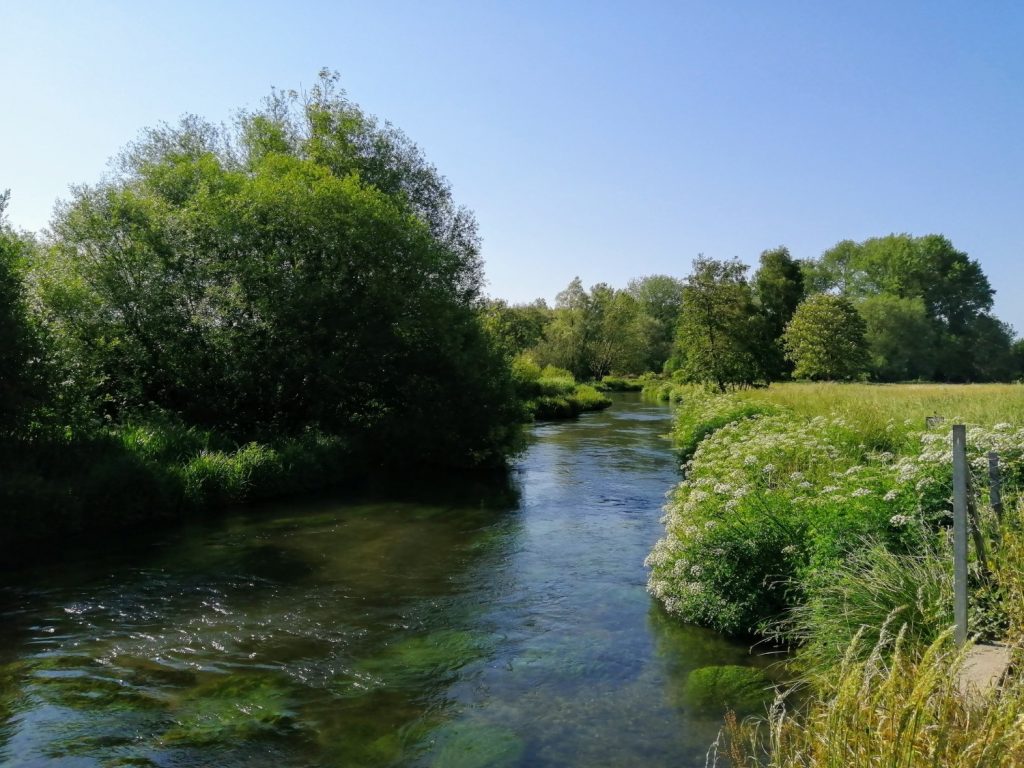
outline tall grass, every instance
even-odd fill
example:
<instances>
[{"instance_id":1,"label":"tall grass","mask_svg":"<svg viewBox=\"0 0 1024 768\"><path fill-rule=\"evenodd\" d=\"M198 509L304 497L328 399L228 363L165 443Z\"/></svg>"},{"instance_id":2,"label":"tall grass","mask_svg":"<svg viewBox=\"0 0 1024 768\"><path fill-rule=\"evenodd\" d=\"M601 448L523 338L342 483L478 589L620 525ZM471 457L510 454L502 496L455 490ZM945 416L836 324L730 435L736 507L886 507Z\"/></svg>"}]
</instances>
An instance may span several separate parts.
<instances>
[{"instance_id":1,"label":"tall grass","mask_svg":"<svg viewBox=\"0 0 1024 768\"><path fill-rule=\"evenodd\" d=\"M768 717L739 722L729 717L723 736L711 753L709 763L737 768L926 768L1018 768L1024 764L1024 680L1015 677L1002 687L977 696L962 696L957 677L969 648L955 649L946 631L920 653L903 630L892 634L887 628L872 647L863 637L856 637L830 682L800 705L790 708L785 699L777 700Z\"/></svg>"},{"instance_id":2,"label":"tall grass","mask_svg":"<svg viewBox=\"0 0 1024 768\"><path fill-rule=\"evenodd\" d=\"M1024 384L978 384L964 385L942 384L880 384L794 383L774 384L764 389L743 390L736 393L737 397L781 406L798 415L846 417L868 431L874 427L884 429L889 422L903 423L909 420L914 428L924 428L926 416L942 416L949 422L989 426L1002 422L1024 424Z\"/></svg>"},{"instance_id":3,"label":"tall grass","mask_svg":"<svg viewBox=\"0 0 1024 768\"><path fill-rule=\"evenodd\" d=\"M851 653L867 653L881 641L883 628L893 622L903 627L907 642L922 647L934 643L953 622L952 609L953 593L951 559L947 546L942 549L925 544L915 553L894 553L879 542L867 537L833 567L817 575L807 587L808 600L794 607L777 627L779 639L797 645L796 665L807 679L816 680L825 677Z\"/></svg>"}]
</instances>

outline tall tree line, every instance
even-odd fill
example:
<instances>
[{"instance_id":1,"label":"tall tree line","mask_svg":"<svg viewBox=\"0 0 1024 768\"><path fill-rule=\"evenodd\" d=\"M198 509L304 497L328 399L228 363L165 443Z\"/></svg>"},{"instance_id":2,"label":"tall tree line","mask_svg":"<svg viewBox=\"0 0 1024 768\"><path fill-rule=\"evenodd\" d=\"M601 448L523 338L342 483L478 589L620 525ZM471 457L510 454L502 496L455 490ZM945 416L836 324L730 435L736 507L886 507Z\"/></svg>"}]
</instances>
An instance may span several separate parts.
<instances>
[{"instance_id":1,"label":"tall tree line","mask_svg":"<svg viewBox=\"0 0 1024 768\"><path fill-rule=\"evenodd\" d=\"M663 275L639 278L620 290L601 282L587 290L577 277L558 296L552 309L542 302L517 307L492 302L488 314L508 326L500 333L496 319L490 323L510 355L528 353L538 362L567 369L579 378L599 378L610 373L666 372L688 381L709 383L720 388L757 385L789 378L858 378L884 382L917 380L955 382L1012 380L1024 376L1024 343L1015 340L1012 329L991 313L994 292L979 264L939 235L892 235L860 242L842 241L815 260L797 260L783 245L761 253L755 272L740 261L698 257L685 280Z\"/></svg>"}]
</instances>

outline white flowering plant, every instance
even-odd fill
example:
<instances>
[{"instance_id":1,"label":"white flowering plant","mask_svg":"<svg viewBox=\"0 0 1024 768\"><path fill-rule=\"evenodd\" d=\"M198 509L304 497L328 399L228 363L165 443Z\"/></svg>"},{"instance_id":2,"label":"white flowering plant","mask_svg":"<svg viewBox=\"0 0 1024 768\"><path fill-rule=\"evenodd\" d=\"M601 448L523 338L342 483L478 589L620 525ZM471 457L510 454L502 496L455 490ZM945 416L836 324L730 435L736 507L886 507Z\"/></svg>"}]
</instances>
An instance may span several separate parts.
<instances>
[{"instance_id":1,"label":"white flowering plant","mask_svg":"<svg viewBox=\"0 0 1024 768\"><path fill-rule=\"evenodd\" d=\"M759 633L788 609L803 602L823 574L835 568L866 536L895 554L919 552L950 524L950 453L948 427L916 432L905 423L866 433L848 418L799 416L777 407L772 414L738 407L749 402L730 395L705 396L683 402L677 417L676 434L683 446L699 440L684 470L685 477L666 506L665 534L648 557L650 591L681 618L732 633ZM1024 476L1024 432L1002 424L990 429L970 428L968 439L973 474L980 475L987 466L987 450L999 450L1010 493Z\"/></svg>"}]
</instances>

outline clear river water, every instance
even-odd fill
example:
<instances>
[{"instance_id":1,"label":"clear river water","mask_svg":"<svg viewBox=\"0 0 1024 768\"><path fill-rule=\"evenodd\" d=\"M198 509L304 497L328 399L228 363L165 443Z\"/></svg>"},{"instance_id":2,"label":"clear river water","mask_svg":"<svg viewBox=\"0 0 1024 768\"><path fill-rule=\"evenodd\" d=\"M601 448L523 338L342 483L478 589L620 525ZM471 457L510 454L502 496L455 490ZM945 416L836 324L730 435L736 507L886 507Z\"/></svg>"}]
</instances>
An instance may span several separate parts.
<instances>
[{"instance_id":1,"label":"clear river water","mask_svg":"<svg viewBox=\"0 0 1024 768\"><path fill-rule=\"evenodd\" d=\"M0 577L0 766L432 766L442 768L497 766L701 766L722 721L722 707L692 707L683 694L690 671L711 664L765 665L746 646L667 617L645 590L644 558L659 535L664 495L679 479L677 460L663 436L671 426L669 408L621 394L612 409L567 422L536 424L527 450L504 480L492 482L462 480L426 489L411 481L369 498L277 504L133 541L112 552L52 553L51 563Z\"/></svg>"}]
</instances>

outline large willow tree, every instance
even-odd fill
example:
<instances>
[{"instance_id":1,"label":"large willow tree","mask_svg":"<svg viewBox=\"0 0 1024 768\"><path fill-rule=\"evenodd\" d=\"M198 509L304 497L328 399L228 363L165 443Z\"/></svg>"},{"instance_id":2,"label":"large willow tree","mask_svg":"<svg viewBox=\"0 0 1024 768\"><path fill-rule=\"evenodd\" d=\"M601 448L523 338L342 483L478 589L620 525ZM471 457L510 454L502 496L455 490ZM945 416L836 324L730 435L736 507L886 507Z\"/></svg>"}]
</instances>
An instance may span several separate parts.
<instances>
[{"instance_id":1,"label":"large willow tree","mask_svg":"<svg viewBox=\"0 0 1024 768\"><path fill-rule=\"evenodd\" d=\"M394 458L429 458L474 463L500 457L514 440L518 414L505 364L482 331L476 307L481 280L478 237L472 214L454 204L448 184L403 134L365 114L336 88L336 76L325 72L310 93L273 92L261 109L241 114L232 128L220 128L193 117L149 131L117 159L113 175L98 185L78 188L53 221L54 240L47 260L38 264L33 281L53 335L69 351L97 403L113 418L152 407L173 411L188 422L216 427L242 439L298 432L311 427L357 438L360 445Z\"/></svg>"}]
</instances>

